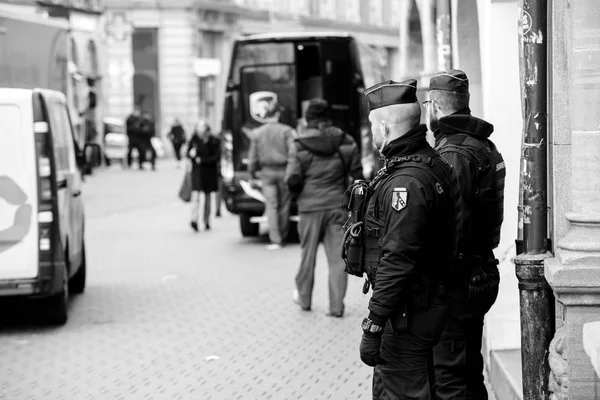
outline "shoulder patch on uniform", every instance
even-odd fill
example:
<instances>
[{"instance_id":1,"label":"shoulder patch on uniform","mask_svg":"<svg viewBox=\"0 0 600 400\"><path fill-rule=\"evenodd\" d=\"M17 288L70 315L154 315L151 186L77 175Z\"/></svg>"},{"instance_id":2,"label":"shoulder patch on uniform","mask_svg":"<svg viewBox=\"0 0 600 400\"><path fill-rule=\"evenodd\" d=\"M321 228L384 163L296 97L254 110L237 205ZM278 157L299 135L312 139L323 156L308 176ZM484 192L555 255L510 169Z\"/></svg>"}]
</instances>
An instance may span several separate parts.
<instances>
[{"instance_id":1,"label":"shoulder patch on uniform","mask_svg":"<svg viewBox=\"0 0 600 400\"><path fill-rule=\"evenodd\" d=\"M406 188L402 188L398 187L394 189L392 195L392 202L391 204L392 208L396 210L396 211L400 211L406 207L407 203L408 193Z\"/></svg>"},{"instance_id":2,"label":"shoulder patch on uniform","mask_svg":"<svg viewBox=\"0 0 600 400\"><path fill-rule=\"evenodd\" d=\"M436 182L435 187L436 185L436 190L438 193L439 194L443 194L444 192L444 191L440 183L438 182Z\"/></svg>"},{"instance_id":3,"label":"shoulder patch on uniform","mask_svg":"<svg viewBox=\"0 0 600 400\"><path fill-rule=\"evenodd\" d=\"M496 165L496 171L498 171L505 168L505 163L503 160L502 162Z\"/></svg>"}]
</instances>

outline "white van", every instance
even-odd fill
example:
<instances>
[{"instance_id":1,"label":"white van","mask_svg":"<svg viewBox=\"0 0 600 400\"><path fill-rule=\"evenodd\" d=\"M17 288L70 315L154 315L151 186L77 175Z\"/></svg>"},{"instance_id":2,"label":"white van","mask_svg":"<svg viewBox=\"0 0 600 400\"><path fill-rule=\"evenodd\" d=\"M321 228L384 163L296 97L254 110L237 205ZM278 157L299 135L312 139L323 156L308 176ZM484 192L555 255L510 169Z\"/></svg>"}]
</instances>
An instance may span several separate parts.
<instances>
[{"instance_id":1,"label":"white van","mask_svg":"<svg viewBox=\"0 0 600 400\"><path fill-rule=\"evenodd\" d=\"M100 149L97 144L90 144L82 151L78 147L71 124L65 96L57 91L0 88L0 296L24 296L43 299L41 303L45 308L45 315L51 323L64 324L67 319L67 306L69 293L80 293L84 291L86 276L86 260L84 234L84 212L81 194L82 190L81 169L86 166L99 165Z\"/></svg>"}]
</instances>

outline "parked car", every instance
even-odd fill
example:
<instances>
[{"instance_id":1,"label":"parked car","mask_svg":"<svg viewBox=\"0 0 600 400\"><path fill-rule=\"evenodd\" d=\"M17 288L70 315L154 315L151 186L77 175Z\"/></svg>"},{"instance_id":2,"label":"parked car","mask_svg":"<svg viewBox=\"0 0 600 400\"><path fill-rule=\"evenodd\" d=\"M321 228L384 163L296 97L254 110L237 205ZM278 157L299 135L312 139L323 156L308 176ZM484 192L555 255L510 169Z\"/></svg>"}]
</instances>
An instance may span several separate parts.
<instances>
[{"instance_id":1,"label":"parked car","mask_svg":"<svg viewBox=\"0 0 600 400\"><path fill-rule=\"evenodd\" d=\"M110 165L115 161L120 163L124 168L127 164L127 156L129 144L129 140L126 131L125 123L122 119L105 117L107 118L103 118L104 138L104 155L106 164Z\"/></svg>"},{"instance_id":2,"label":"parked car","mask_svg":"<svg viewBox=\"0 0 600 400\"><path fill-rule=\"evenodd\" d=\"M88 143L81 149L77 144L71 123L65 96L58 91L31 89L0 88L0 185L0 195L11 207L0 207L0 297L14 296L39 299L49 323L64 324L67 320L69 294L82 293L85 289L87 262L84 229L85 224L81 172L84 167L94 167L100 164L101 152L98 144Z\"/></svg>"}]
</instances>

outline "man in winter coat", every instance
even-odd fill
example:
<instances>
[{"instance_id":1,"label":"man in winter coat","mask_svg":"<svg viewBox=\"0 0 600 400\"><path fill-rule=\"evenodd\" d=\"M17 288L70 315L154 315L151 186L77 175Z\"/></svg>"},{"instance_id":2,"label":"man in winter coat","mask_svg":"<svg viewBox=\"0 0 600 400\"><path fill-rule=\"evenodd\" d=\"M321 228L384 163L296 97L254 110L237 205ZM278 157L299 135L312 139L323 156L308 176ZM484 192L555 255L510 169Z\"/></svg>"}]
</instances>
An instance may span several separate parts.
<instances>
[{"instance_id":1,"label":"man in winter coat","mask_svg":"<svg viewBox=\"0 0 600 400\"><path fill-rule=\"evenodd\" d=\"M299 232L302 252L300 268L296 277L296 289L293 300L304 310L311 310L315 265L317 249L320 242L324 243L329 265L329 316L342 317L344 312L344 300L347 284L347 275L344 271L344 263L340 256L343 232L342 228L347 216L340 208L341 201L348 182L348 175L355 179L362 179L362 170L359 151L352 137L332 125L328 115L328 103L321 99L312 99L306 111L307 129L302 137L296 139L291 149L286 174L286 181L292 191L299 193L297 201L299 213Z\"/></svg>"},{"instance_id":2,"label":"man in winter coat","mask_svg":"<svg viewBox=\"0 0 600 400\"><path fill-rule=\"evenodd\" d=\"M250 147L248 169L252 179L258 179L260 170L260 179L262 186L262 192L266 200L266 213L268 221L270 243L266 248L270 250L276 250L281 248L284 240L288 234L291 199L291 195L284 180L289 150L295 134L292 128L279 122L280 114L280 106L274 101L270 106L267 116L269 122L256 129Z\"/></svg>"},{"instance_id":3,"label":"man in winter coat","mask_svg":"<svg viewBox=\"0 0 600 400\"><path fill-rule=\"evenodd\" d=\"M449 313L440 342L434 349L437 393L440 399L469 400L487 400L488 396L484 383L483 370L483 358L481 352L484 317L495 301L498 294L499 282L499 272L493 251L499 244L501 227L503 220L503 208L505 165L502 157L489 137L494 129L490 123L472 116L469 107L469 88L467 75L458 69L433 75L430 82L428 106L430 131L435 135L436 149L456 170L462 196L458 250L459 254L458 264L460 273L453 284Z\"/></svg>"}]
</instances>

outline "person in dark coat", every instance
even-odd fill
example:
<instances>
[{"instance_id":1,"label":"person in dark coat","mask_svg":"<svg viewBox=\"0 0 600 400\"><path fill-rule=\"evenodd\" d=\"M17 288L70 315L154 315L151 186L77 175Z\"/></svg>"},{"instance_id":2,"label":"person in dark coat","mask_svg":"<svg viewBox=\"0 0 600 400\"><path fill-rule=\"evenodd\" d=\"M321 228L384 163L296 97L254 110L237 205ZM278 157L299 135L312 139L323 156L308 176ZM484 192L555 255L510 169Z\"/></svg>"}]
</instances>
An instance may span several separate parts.
<instances>
[{"instance_id":1,"label":"person in dark coat","mask_svg":"<svg viewBox=\"0 0 600 400\"><path fill-rule=\"evenodd\" d=\"M454 168L458 176L463 202L459 243L460 274L456 278L451 296L450 310L440 342L434 349L437 393L440 400L459 399L488 400L488 394L484 382L483 370L482 339L485 315L493 305L498 295L500 276L493 250L498 247L503 218L505 163L490 137L494 130L493 125L472 115L469 106L469 80L462 70L452 70L434 75L430 80L428 108L428 119L430 128L436 140L436 149Z\"/></svg>"},{"instance_id":2,"label":"person in dark coat","mask_svg":"<svg viewBox=\"0 0 600 400\"><path fill-rule=\"evenodd\" d=\"M219 139L212 135L210 127L206 121L202 120L197 123L192 136L188 144L187 156L191 160L192 168L192 196L191 201L192 205L191 220L191 228L198 232L198 217L200 202L200 193L204 193L204 211L203 220L206 230L210 230L211 193L218 191L218 163L220 159L221 152Z\"/></svg>"},{"instance_id":3,"label":"person in dark coat","mask_svg":"<svg viewBox=\"0 0 600 400\"><path fill-rule=\"evenodd\" d=\"M141 127L142 127L142 121L141 110L137 106L133 113L127 118L126 123L127 134L129 142L128 148L127 161L128 166L131 167L133 159L132 158L132 153L135 148L138 153L138 161L139 167L141 170L144 157L144 150Z\"/></svg>"},{"instance_id":4,"label":"person in dark coat","mask_svg":"<svg viewBox=\"0 0 600 400\"><path fill-rule=\"evenodd\" d=\"M174 124L173 124L169 133L167 136L171 142L173 146L176 158L178 162L181 162L181 149L184 144L186 140L185 131L179 119L175 119Z\"/></svg>"},{"instance_id":5,"label":"person in dark coat","mask_svg":"<svg viewBox=\"0 0 600 400\"><path fill-rule=\"evenodd\" d=\"M155 123L150 113L148 112L143 112L141 120L141 137L143 149L143 154L140 154L140 162L143 163L146 158L147 152L150 152L150 159L152 170L156 170L156 161L157 155L153 145L152 144L152 139L155 135Z\"/></svg>"},{"instance_id":6,"label":"person in dark coat","mask_svg":"<svg viewBox=\"0 0 600 400\"><path fill-rule=\"evenodd\" d=\"M360 347L360 357L365 364L375 367L373 377L373 399L412 399L431 400L436 399L433 363L433 348L439 340L448 308L445 286L452 275L458 240L457 225L459 220L460 196L456 175L449 164L439 156L426 140L427 127L420 123L421 111L416 97L417 80L410 80L402 82L383 82L365 91L374 141L385 160L385 168L381 170L370 184L362 232L363 236L364 262L373 290L369 305L369 316L362 321L363 335Z\"/></svg>"}]
</instances>

